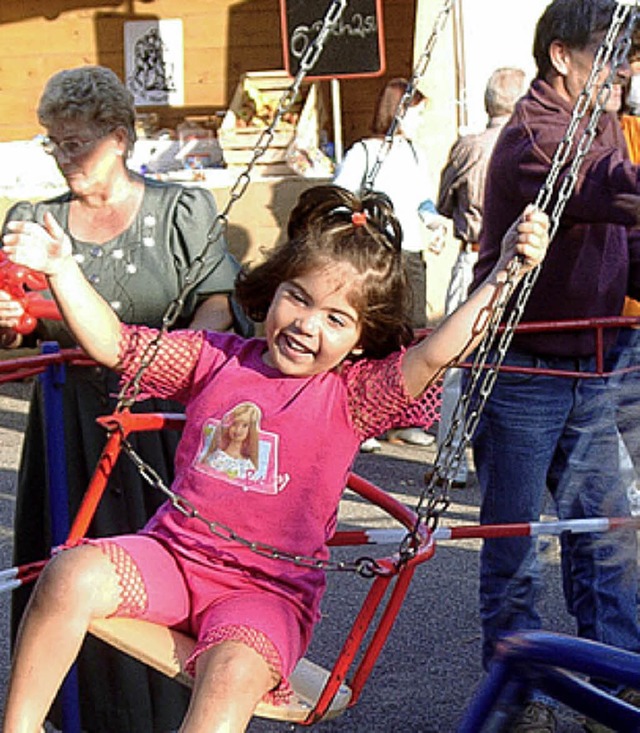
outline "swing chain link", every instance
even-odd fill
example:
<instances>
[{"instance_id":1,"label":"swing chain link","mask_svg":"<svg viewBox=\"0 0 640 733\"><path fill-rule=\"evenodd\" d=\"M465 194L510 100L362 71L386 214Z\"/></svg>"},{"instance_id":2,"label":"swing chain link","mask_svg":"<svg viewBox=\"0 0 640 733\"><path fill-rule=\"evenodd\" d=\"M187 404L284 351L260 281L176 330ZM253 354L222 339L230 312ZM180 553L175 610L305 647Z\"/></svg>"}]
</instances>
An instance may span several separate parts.
<instances>
[{"instance_id":1,"label":"swing chain link","mask_svg":"<svg viewBox=\"0 0 640 733\"><path fill-rule=\"evenodd\" d=\"M478 423L540 270L538 265L523 278L515 305L509 312L496 349L492 351L509 301L515 288L520 263L515 259L508 270L507 279L498 289L492 302L479 316L473 333L485 332L474 357L466 387L456 406L450 429L439 450L416 509L419 519L400 545L400 557L402 562L415 555L419 544L419 524L424 523L431 531L437 527L440 517L450 505L449 493L455 471ZM609 29L596 55L590 76L576 103L568 129L556 150L550 171L534 203L542 212L549 206L557 180L568 159L579 124L588 111L597 79L612 58L609 76L598 92L590 121L579 139L571 167L564 179L550 217L549 240L553 238L563 211L577 181L578 170L597 133L597 123L609 97L615 71L628 53L637 4L631 12L632 20L618 39L620 29L628 16L630 8L618 3ZM289 560L295 564L332 570L352 570L366 577L381 571L373 559L362 558L352 563L338 563L293 555L273 547L241 538L228 528L203 518L196 508L166 487L153 469L142 461L127 442L126 450L134 459L146 480L166 494L179 511L204 522L215 535L238 542L267 557ZM272 141L275 126L294 101L302 79L321 53L315 49L315 43L323 44L325 37L340 16L347 0L333 0L322 29L303 57L295 84L282 96L271 126L263 132L247 168L239 177L224 211L216 217L212 230L219 226L216 238L225 230L231 205L243 195L250 180L250 170ZM406 88L374 165L365 182L365 189L370 190L391 145L395 131L402 120L415 93L417 81L424 75L435 43L444 26L454 0L445 0L425 49ZM187 286L169 309L155 343L151 342L143 355L139 372L133 377L134 390L124 398L126 384L119 398L119 407L132 404L139 390L140 377L152 359L163 333L175 322L194 280L204 265L203 251L185 277ZM453 438L461 429L463 438L453 448ZM491 363L488 356L495 353Z\"/></svg>"},{"instance_id":2,"label":"swing chain link","mask_svg":"<svg viewBox=\"0 0 640 733\"><path fill-rule=\"evenodd\" d=\"M136 467L140 475L151 487L160 491L167 497L173 507L188 519L194 519L203 523L211 534L223 540L244 546L257 555L274 560L282 560L303 568L342 572L354 572L364 578L371 578L375 576L388 574L387 570L377 563L375 559L368 557L362 557L352 561L342 561L326 560L289 552L264 543L247 539L222 523L207 519L190 500L184 498L167 486L157 471L141 458L128 440L123 439L122 448Z\"/></svg>"},{"instance_id":3,"label":"swing chain link","mask_svg":"<svg viewBox=\"0 0 640 733\"><path fill-rule=\"evenodd\" d=\"M416 511L419 518L414 529L401 544L400 553L406 559L412 557L416 549L420 522L432 530L436 528L441 515L450 505L449 495L459 463L477 427L483 410L490 395L516 329L541 269L540 265L528 272L522 280L514 306L510 309L503 327L501 327L508 303L514 291L521 263L516 259L510 263L506 280L497 291L492 302L479 317L475 330L486 328L469 370L467 382L456 405L449 430L438 450L432 469L425 478L426 487L421 494ZM596 53L590 75L574 107L568 128L556 150L548 175L536 198L535 207L544 212L551 203L555 185L568 160L580 124L594 101L590 119L577 142L571 165L563 180L549 218L549 241L551 242L558 228L561 216L577 182L579 169L597 134L597 124L610 96L612 84L619 66L625 62L631 43L631 36L638 12L636 3L633 7L617 4L608 30ZM594 97L594 88L609 63L611 64L606 80ZM454 446L456 435L461 437Z\"/></svg>"},{"instance_id":4,"label":"swing chain link","mask_svg":"<svg viewBox=\"0 0 640 733\"><path fill-rule=\"evenodd\" d=\"M139 368L130 380L121 387L115 413L132 408L140 391L140 382L145 371L156 355L163 337L180 316L186 299L206 264L205 255L208 248L226 233L229 212L235 202L243 196L250 181L250 174L258 158L264 153L272 139L278 122L294 103L303 79L316 63L323 49L327 37L339 20L349 0L332 0L323 21L322 27L301 58L298 72L291 86L283 93L271 124L262 133L256 145L251 159L232 187L226 206L216 217L207 237L207 244L184 276L185 286L179 295L168 307L157 335L149 342L142 353ZM352 571L365 578L388 573L373 558L362 557L352 562L329 561L287 553L265 544L253 542L241 537L224 525L203 518L195 506L171 490L153 468L141 458L129 441L123 439L123 448L145 481L166 495L176 509L186 516L204 522L212 533L221 538L238 542L265 557L287 560L295 564L331 571ZM366 186L371 186L391 145L393 134L403 118L415 93L418 81L424 76L435 44L444 27L455 0L444 0L425 48L417 63L385 139L385 144L378 154L372 175L368 175ZM413 540L417 551L420 544L417 529Z\"/></svg>"},{"instance_id":5,"label":"swing chain link","mask_svg":"<svg viewBox=\"0 0 640 733\"><path fill-rule=\"evenodd\" d=\"M433 467L425 476L425 487L421 493L416 507L417 519L413 530L407 534L400 546L399 553L404 562L413 557L419 545L421 524L432 532L437 528L441 516L450 506L450 491L461 456L475 430L498 373L499 368L506 354L510 340L505 334L508 328L513 330L515 325L506 326L498 345L495 358L489 364L489 356L507 304L514 290L520 265L519 260L513 260L508 267L506 280L497 289L490 303L479 313L473 331L474 335L484 331L484 335L475 353L466 388L462 392L454 410L450 428L438 449ZM518 320L526 303L526 298L519 298L509 320L509 324ZM459 434L462 429L462 438L454 445L454 437ZM472 407L472 396L476 400Z\"/></svg>"},{"instance_id":6,"label":"swing chain link","mask_svg":"<svg viewBox=\"0 0 640 733\"><path fill-rule=\"evenodd\" d=\"M219 239L226 236L228 225L228 216L232 207L244 194L251 180L251 174L256 163L272 143L276 129L281 119L291 108L298 96L303 80L316 64L324 48L327 38L340 19L349 0L332 0L323 19L321 28L301 58L298 71L291 84L281 95L273 118L268 127L263 130L253 150L251 158L232 186L225 208L216 217L207 235L207 242L202 250L184 272L182 289L178 295L168 306L163 316L161 327L156 335L147 345L143 353L138 370L120 390L115 411L119 412L132 406L140 392L140 383L144 372L155 357L165 334L174 325L181 314L188 296L207 273L209 264L206 259L206 254Z\"/></svg>"},{"instance_id":7,"label":"swing chain link","mask_svg":"<svg viewBox=\"0 0 640 733\"><path fill-rule=\"evenodd\" d=\"M580 166L597 134L597 125L609 99L617 70L626 60L632 41L631 37L637 14L637 3L633 8L618 3L615 8L609 28L595 55L590 75L575 104L567 130L556 150L549 173L537 196L535 203L536 207L543 211L547 210L552 198L555 185L569 158L574 138L584 117L588 112L594 96L594 89L599 79L609 63L612 63L606 80L598 90L590 119L578 141L570 169L562 182L551 216L549 238L553 238L559 224L561 214L575 186Z\"/></svg>"},{"instance_id":8,"label":"swing chain link","mask_svg":"<svg viewBox=\"0 0 640 733\"><path fill-rule=\"evenodd\" d=\"M394 136L403 119L415 95L417 85L426 72L431 56L434 47L445 26L455 0L444 0L444 4L438 14L431 32L424 49L414 68L411 76L396 109L394 116L386 133L371 170L367 172L363 186L363 191L372 191L377 176L393 144Z\"/></svg>"}]
</instances>

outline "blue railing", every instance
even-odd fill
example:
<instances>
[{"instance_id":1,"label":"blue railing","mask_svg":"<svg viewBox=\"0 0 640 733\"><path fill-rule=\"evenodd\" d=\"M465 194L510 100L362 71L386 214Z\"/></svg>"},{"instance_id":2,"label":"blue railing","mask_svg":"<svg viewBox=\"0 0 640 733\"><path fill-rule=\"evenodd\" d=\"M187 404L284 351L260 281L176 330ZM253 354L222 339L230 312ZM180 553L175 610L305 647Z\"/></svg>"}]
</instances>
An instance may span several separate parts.
<instances>
[{"instance_id":1,"label":"blue railing","mask_svg":"<svg viewBox=\"0 0 640 733\"><path fill-rule=\"evenodd\" d=\"M62 362L49 365L39 377L42 387L46 442L47 478L50 507L52 542L54 547L65 542L69 532L70 524L68 504L68 490L65 433L62 392L66 378L66 364ZM61 689L62 721L64 733L81 733L77 668L74 664L66 677ZM42 354L57 354L60 350L57 342L47 342L42 345Z\"/></svg>"},{"instance_id":2,"label":"blue railing","mask_svg":"<svg viewBox=\"0 0 640 733\"><path fill-rule=\"evenodd\" d=\"M640 729L640 710L615 696L613 692L624 687L640 688L640 655L588 640L548 632L533 631L509 634L499 642L493 662L487 676L470 704L457 733L473 733L509 731L509 724L532 692L539 691L580 713L617 731L638 733ZM593 678L612 689L612 693L592 683Z\"/></svg>"}]
</instances>

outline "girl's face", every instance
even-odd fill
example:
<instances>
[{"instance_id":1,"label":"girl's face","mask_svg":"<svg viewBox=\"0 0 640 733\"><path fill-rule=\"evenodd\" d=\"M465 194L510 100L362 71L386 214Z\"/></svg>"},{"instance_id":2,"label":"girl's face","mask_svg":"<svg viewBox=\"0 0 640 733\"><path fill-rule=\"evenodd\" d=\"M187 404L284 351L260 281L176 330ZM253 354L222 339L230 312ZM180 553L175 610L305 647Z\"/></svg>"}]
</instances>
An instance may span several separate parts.
<instances>
[{"instance_id":1,"label":"girl's face","mask_svg":"<svg viewBox=\"0 0 640 733\"><path fill-rule=\"evenodd\" d=\"M304 377L328 371L337 366L357 346L361 332L361 325L358 313L348 300L348 296L358 284L360 276L351 264L341 262L322 265L303 275L282 283L278 288L268 312L265 324L268 352L264 355L265 362L289 376Z\"/></svg>"}]
</instances>

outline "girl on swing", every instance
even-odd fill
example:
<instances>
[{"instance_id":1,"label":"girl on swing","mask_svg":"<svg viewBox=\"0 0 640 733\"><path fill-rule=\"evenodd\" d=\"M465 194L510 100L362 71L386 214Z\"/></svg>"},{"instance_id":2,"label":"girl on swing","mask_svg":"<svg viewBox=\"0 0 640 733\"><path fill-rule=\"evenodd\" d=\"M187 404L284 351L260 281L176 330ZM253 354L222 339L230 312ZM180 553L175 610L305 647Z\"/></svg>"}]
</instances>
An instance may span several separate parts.
<instances>
[{"instance_id":1,"label":"girl on swing","mask_svg":"<svg viewBox=\"0 0 640 733\"><path fill-rule=\"evenodd\" d=\"M139 534L86 541L55 554L40 577L18 634L5 712L4 733L37 732L60 683L72 663L92 618L115 616L135 617L181 628L198 639L187 669L195 677L192 698L181 732L244 732L259 700L286 701L289 674L307 649L325 583L321 560L328 558L326 542L335 529L337 505L361 441L415 417L433 421L438 399L437 378L450 361L470 352L480 339L480 317L507 276L507 265L517 256L521 261L518 278L542 261L548 244L548 217L529 206L504 238L500 259L481 287L426 339L414 345L407 319L406 285L401 256L401 230L386 196L369 192L361 198L337 186L318 186L304 192L289 219L287 240L260 265L238 277L237 297L252 317L265 323L265 338L245 339L235 334L178 330L162 336L158 351L142 375L141 394L175 398L186 403L187 421L176 457L175 492L198 508L200 514L250 540L319 561L299 565L257 553L245 544L212 533L204 522L187 517L167 501ZM45 273L66 322L87 353L98 362L120 371L126 381L139 372L141 354L157 333L151 328L125 325L86 282L72 256L70 241L50 214L42 227L30 222L13 222L3 242L9 259ZM197 469L212 424L246 401L260 409L261 470L259 481L239 485Z\"/></svg>"}]
</instances>

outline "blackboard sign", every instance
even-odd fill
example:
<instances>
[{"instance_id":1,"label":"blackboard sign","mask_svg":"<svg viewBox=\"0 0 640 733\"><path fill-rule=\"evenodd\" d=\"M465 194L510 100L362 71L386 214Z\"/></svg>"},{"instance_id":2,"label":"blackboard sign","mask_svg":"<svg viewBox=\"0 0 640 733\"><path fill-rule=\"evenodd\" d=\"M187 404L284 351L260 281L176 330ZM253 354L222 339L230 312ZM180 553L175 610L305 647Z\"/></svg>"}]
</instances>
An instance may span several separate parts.
<instances>
[{"instance_id":1,"label":"blackboard sign","mask_svg":"<svg viewBox=\"0 0 640 733\"><path fill-rule=\"evenodd\" d=\"M380 76L385 70L382 10L382 0L348 0L341 17L333 31L327 36L322 53L307 78L314 79ZM331 0L280 0L285 67L290 75L294 76L298 73L300 61L322 27L323 18L331 5Z\"/></svg>"}]
</instances>

